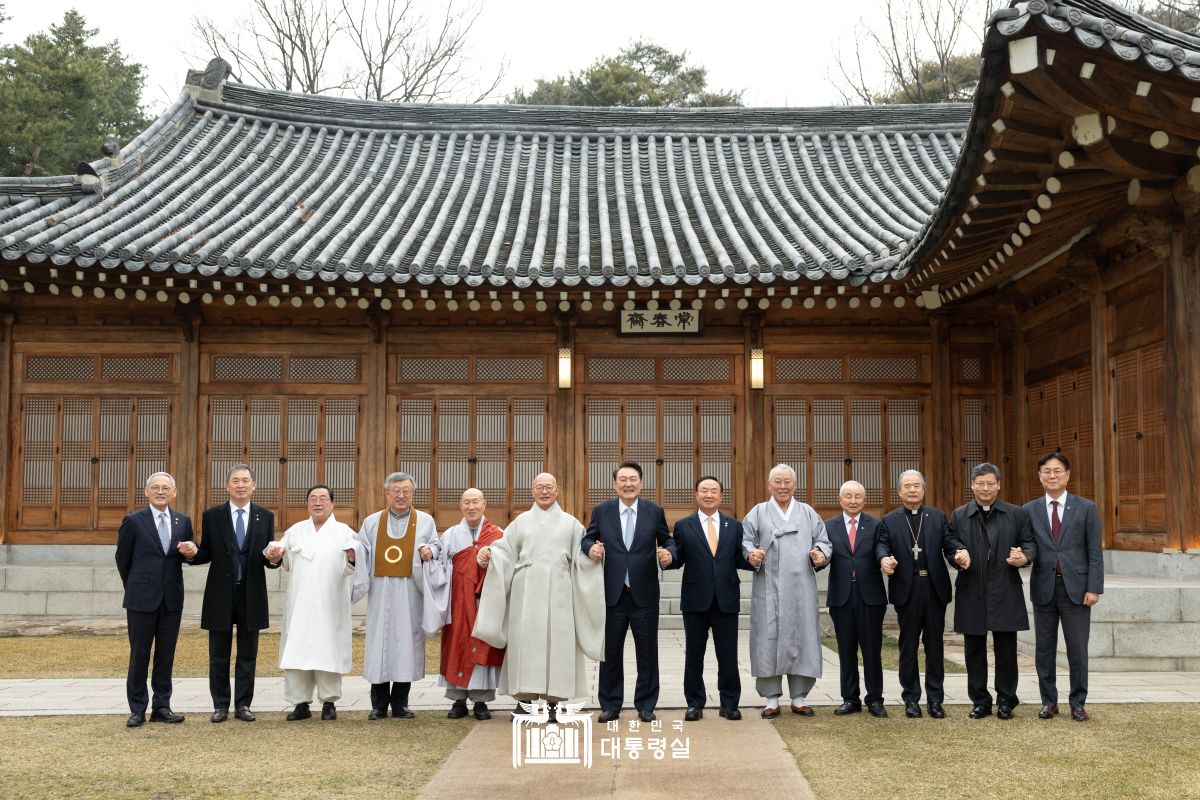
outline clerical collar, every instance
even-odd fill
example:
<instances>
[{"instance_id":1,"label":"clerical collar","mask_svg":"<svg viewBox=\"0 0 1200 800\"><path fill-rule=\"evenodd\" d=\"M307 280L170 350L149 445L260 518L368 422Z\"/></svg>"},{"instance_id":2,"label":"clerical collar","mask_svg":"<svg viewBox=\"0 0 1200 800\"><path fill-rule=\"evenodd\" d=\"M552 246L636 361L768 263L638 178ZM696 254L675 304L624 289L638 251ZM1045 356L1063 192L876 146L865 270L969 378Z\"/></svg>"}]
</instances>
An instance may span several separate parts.
<instances>
[{"instance_id":1,"label":"clerical collar","mask_svg":"<svg viewBox=\"0 0 1200 800\"><path fill-rule=\"evenodd\" d=\"M921 511L921 506L919 506L915 509L909 509L905 506L905 510L908 515L914 516L918 515Z\"/></svg>"},{"instance_id":2,"label":"clerical collar","mask_svg":"<svg viewBox=\"0 0 1200 800\"><path fill-rule=\"evenodd\" d=\"M989 506L980 505L980 509L984 512L987 513L991 512L992 508L992 506L988 505Z\"/></svg>"}]
</instances>

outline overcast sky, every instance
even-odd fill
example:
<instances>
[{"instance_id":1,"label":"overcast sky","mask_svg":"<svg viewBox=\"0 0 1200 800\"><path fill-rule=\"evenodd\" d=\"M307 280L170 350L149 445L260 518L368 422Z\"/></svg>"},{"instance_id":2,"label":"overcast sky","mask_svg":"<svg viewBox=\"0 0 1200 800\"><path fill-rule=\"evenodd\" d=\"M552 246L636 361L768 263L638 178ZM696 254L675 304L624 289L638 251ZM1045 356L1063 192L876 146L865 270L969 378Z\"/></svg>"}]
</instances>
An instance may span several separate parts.
<instances>
[{"instance_id":1,"label":"overcast sky","mask_svg":"<svg viewBox=\"0 0 1200 800\"><path fill-rule=\"evenodd\" d=\"M690 0L482 0L482 12L473 35L472 62L485 72L506 61L507 73L495 102L516 87L531 88L536 79L579 70L640 37L676 50L687 50L693 63L706 66L712 90L742 89L746 106L813 106L837 104L841 99L834 85L837 53L851 51L858 21L879 22L881 0ZM14 43L61 20L64 10L75 6L106 42L117 38L123 51L133 60L146 66L148 75L144 97L150 111L158 112L179 94L188 68L201 68L209 58L193 37L191 19L195 13L231 22L243 14L248 0L225 0L134 2L127 0L2 0L11 19L0 27L0 42ZM974 24L962 47L977 53L981 24ZM438 16L443 0L415 0L415 4Z\"/></svg>"}]
</instances>

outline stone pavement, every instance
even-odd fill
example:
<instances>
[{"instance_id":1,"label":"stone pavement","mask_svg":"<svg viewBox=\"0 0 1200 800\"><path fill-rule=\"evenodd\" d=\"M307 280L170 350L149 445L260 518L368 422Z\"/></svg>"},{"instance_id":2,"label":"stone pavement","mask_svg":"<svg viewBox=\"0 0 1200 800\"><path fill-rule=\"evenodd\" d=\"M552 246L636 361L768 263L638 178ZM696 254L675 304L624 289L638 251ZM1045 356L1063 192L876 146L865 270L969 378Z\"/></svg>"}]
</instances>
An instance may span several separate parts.
<instances>
[{"instance_id":1,"label":"stone pavement","mask_svg":"<svg viewBox=\"0 0 1200 800\"><path fill-rule=\"evenodd\" d=\"M83 714L128 714L123 678L87 679L34 679L0 680L0 716ZM1200 702L1200 672L1094 672L1090 675L1089 704L1143 702ZM660 630L660 709L683 708L682 679L684 656L684 631ZM172 706L177 712L206 713L212 708L206 678L176 678ZM122 620L39 621L35 623L10 623L0 626L0 632L15 632L96 630L100 627L124 629ZM824 672L808 699L815 708L839 705L837 654L824 648ZM449 707L435 675L414 684L409 705L416 710L440 710ZM285 709L282 677L260 677L256 682L255 711L276 711ZM357 674L344 678L344 696L337 705L348 711L369 711L369 685ZM751 717L761 705L749 672L748 636L744 631L739 639L743 707ZM1026 708L1036 708L1039 703L1032 659L1021 656L1019 693ZM968 704L965 674L946 674L945 703ZM710 709L717 706L715 656L710 645L707 655L705 679ZM897 672L885 671L885 700L895 715L901 702ZM631 710L635 670L631 636L626 641L626 708ZM961 662L959 638L947 635L947 658ZM596 709L596 664L590 666L591 695L585 708ZM1068 682L1065 670L1060 670L1058 683L1064 696ZM511 707L511 699L500 697L496 705L501 709Z\"/></svg>"}]
</instances>

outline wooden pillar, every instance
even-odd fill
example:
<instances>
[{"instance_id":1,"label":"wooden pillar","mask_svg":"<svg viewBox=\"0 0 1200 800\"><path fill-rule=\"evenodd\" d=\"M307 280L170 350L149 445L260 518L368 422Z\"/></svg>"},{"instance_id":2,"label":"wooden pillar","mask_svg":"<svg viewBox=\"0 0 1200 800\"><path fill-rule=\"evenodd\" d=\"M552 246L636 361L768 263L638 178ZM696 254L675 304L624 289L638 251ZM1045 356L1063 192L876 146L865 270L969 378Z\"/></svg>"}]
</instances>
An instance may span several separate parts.
<instances>
[{"instance_id":1,"label":"wooden pillar","mask_svg":"<svg viewBox=\"0 0 1200 800\"><path fill-rule=\"evenodd\" d=\"M1013 472L1015 477L1015 467L1021 459L1021 454L1008 451L1010 439L1008 435L1015 421L1006 414L1004 385L1006 377L1003 372L1005 346L1010 346L1015 337L1015 309L1011 304L1005 303L998 306L994 335L992 354L992 378L994 382L992 441L987 449L993 463L1000 465L1005 473ZM1016 405L1014 401L1014 418Z\"/></svg>"},{"instance_id":2,"label":"wooden pillar","mask_svg":"<svg viewBox=\"0 0 1200 800\"><path fill-rule=\"evenodd\" d=\"M929 318L931 342L930 352L931 380L929 427L926 436L928 446L926 462L927 502L948 512L958 505L954 492L955 471L962 468L961 459L954 446L953 400L951 383L950 326L944 317L935 315Z\"/></svg>"},{"instance_id":3,"label":"wooden pillar","mask_svg":"<svg viewBox=\"0 0 1200 800\"><path fill-rule=\"evenodd\" d=\"M9 495L16 495L17 488L10 485L11 474L10 467L12 452L10 433L13 429L12 420L12 346L14 314L5 312L3 319L3 327L0 331L0 488L0 528L0 543L4 543L10 522L9 517Z\"/></svg>"},{"instance_id":4,"label":"wooden pillar","mask_svg":"<svg viewBox=\"0 0 1200 800\"><path fill-rule=\"evenodd\" d=\"M181 337L176 432L177 449L174 471L183 510L198 524L203 509L209 478L205 473L205 447L195 434L200 429L199 420L204 411L199 402L201 319L189 306L176 305L176 316L179 322Z\"/></svg>"},{"instance_id":5,"label":"wooden pillar","mask_svg":"<svg viewBox=\"0 0 1200 800\"><path fill-rule=\"evenodd\" d=\"M1167 546L1200 553L1200 255L1200 213L1173 226L1170 236L1170 252L1165 275L1165 415L1167 470L1171 485L1167 494Z\"/></svg>"},{"instance_id":6,"label":"wooden pillar","mask_svg":"<svg viewBox=\"0 0 1200 800\"><path fill-rule=\"evenodd\" d=\"M748 313L743 316L744 340L741 381L744 409L742 430L740 440L742 457L741 486L733 487L740 504L733 510L738 517L743 516L757 502L765 487L767 472L774 464L768 465L765 390L751 388L750 374L752 351L762 347L762 315L758 313ZM764 388L767 381L764 353ZM731 471L731 475L736 476L736 472Z\"/></svg>"},{"instance_id":7,"label":"wooden pillar","mask_svg":"<svg viewBox=\"0 0 1200 800\"><path fill-rule=\"evenodd\" d=\"M387 345L390 317L382 311L375 311L368 318L370 333L364 367L367 386L365 409L364 439L360 451L362 455L359 478L365 490L358 492L360 521L372 512L385 507L386 501L382 484L385 477L399 466L388 463L387 410Z\"/></svg>"},{"instance_id":8,"label":"wooden pillar","mask_svg":"<svg viewBox=\"0 0 1200 800\"><path fill-rule=\"evenodd\" d=\"M1028 462L1028 410L1026 400L1025 365L1025 333L1018 318L1014 326L1012 341L1013 354L1012 365L1013 373L1011 377L1014 404L1013 413L1014 436L1013 440L1016 451L1012 456L1014 470L1006 480L1012 493L1006 498L1011 502L1020 501L1024 486L1028 485L1029 470L1033 468Z\"/></svg>"},{"instance_id":9,"label":"wooden pillar","mask_svg":"<svg viewBox=\"0 0 1200 800\"><path fill-rule=\"evenodd\" d=\"M579 355L576 349L575 337L577 317L562 314L556 321L557 333L556 339L557 345L551 361L555 392L549 403L549 411L552 415L552 439L547 444L544 469L556 476L560 489L560 504L563 509L586 521L591 510L586 508L587 490L587 470L582 464L585 443L581 430L577 430L578 376L583 373L579 368ZM560 349L571 352L571 385L568 389L559 388L558 361ZM529 487L514 487L514 497L529 498Z\"/></svg>"},{"instance_id":10,"label":"wooden pillar","mask_svg":"<svg viewBox=\"0 0 1200 800\"><path fill-rule=\"evenodd\" d=\"M1097 264L1093 263L1089 278L1091 345L1093 460L1094 502L1099 510L1104 534L1103 541L1104 547L1110 547L1116 533L1115 496L1110 490L1113 474L1111 469L1114 455L1112 431L1112 381L1109 369L1109 341L1108 306Z\"/></svg>"}]
</instances>

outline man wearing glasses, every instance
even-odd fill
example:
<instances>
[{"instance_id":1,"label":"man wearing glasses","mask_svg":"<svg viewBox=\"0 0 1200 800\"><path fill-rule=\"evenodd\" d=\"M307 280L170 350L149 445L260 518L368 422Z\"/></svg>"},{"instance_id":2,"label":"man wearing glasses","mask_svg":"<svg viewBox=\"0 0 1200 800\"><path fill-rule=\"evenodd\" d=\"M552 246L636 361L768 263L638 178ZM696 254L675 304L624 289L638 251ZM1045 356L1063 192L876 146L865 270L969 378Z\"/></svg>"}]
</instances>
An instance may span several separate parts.
<instances>
[{"instance_id":1,"label":"man wearing glasses","mask_svg":"<svg viewBox=\"0 0 1200 800\"><path fill-rule=\"evenodd\" d=\"M1067 492L1070 470L1068 457L1059 451L1045 454L1038 462L1038 476L1046 494L1025 505L1040 555L1031 573L1031 594L1036 642L1036 664L1042 705L1038 717L1051 720L1057 713L1056 664L1058 629L1061 624L1066 645L1070 685L1069 701L1072 719L1081 723L1090 719L1084 708L1087 695L1088 645L1091 607L1097 603L1103 590L1102 528L1097 508L1091 501Z\"/></svg>"},{"instance_id":2,"label":"man wearing glasses","mask_svg":"<svg viewBox=\"0 0 1200 800\"><path fill-rule=\"evenodd\" d=\"M954 510L948 525L949 538L960 542L969 552L968 567L959 567L955 595L954 631L963 634L968 688L973 707L967 716L977 719L992 715L992 697L987 688L987 633L991 631L995 658L995 688L999 719L1010 719L1018 702L1016 632L1030 629L1019 569L1033 563L1037 550L1027 514L1023 508L998 499L1001 475L999 467L983 462L971 470L971 488L975 499Z\"/></svg>"},{"instance_id":3,"label":"man wearing glasses","mask_svg":"<svg viewBox=\"0 0 1200 800\"><path fill-rule=\"evenodd\" d=\"M365 551L364 559L357 564L354 586L354 602L368 595L364 666L364 677L371 685L372 710L367 714L370 721L387 718L389 705L392 717L408 719L415 716L408 706L411 682L425 677L425 641L439 631L444 621L439 612L439 603L432 599L427 604L425 596L432 591L430 570L438 566L430 562L441 550L435 523L430 515L412 507L416 481L407 473L395 472L387 476L384 486L389 507L365 519L356 539Z\"/></svg>"}]
</instances>

